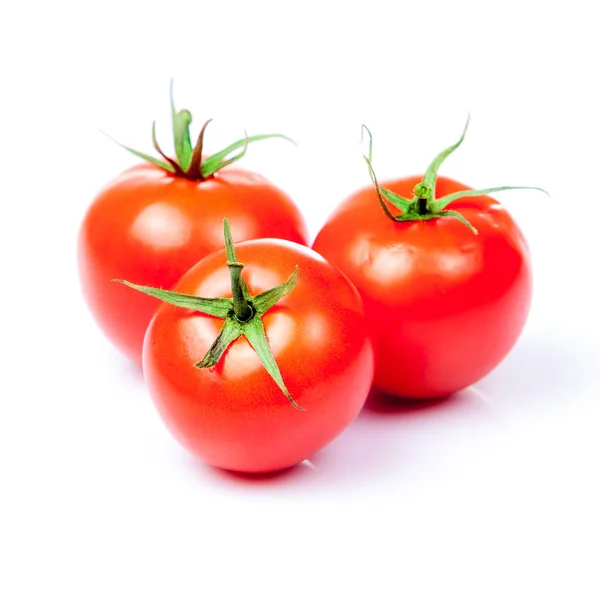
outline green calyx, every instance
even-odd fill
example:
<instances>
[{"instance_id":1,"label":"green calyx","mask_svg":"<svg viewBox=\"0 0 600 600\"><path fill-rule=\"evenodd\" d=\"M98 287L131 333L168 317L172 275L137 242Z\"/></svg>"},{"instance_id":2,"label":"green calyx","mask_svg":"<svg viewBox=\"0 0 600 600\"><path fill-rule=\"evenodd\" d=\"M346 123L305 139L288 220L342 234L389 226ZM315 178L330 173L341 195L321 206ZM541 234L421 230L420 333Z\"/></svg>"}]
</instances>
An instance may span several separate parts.
<instances>
[{"instance_id":1,"label":"green calyx","mask_svg":"<svg viewBox=\"0 0 600 600\"><path fill-rule=\"evenodd\" d=\"M177 177L199 182L207 180L222 168L239 160L244 156L250 143L270 138L281 138L294 143L290 138L281 134L262 134L251 136L246 135L243 139L237 141L211 156L203 157L204 137L206 129L212 119L207 120L203 125L194 146L191 142L190 127L192 120L192 116L189 110L185 109L177 111L173 99L173 82L171 81L170 91L172 126L176 158L169 157L162 150L156 138L156 124L152 123L152 142L154 148L161 158L159 159L126 146L111 138L120 146L136 156L161 168Z\"/></svg>"},{"instance_id":2,"label":"green calyx","mask_svg":"<svg viewBox=\"0 0 600 600\"><path fill-rule=\"evenodd\" d=\"M232 298L204 298L131 283L123 280L114 280L167 303L199 312L203 314L225 319L217 337L203 358L194 366L198 368L208 368L216 365L230 345L241 336L245 337L253 348L267 371L295 409L304 410L293 399L286 387L279 368L270 348L262 320L263 315L295 288L298 278L298 266L286 282L254 296L251 295L242 275L244 265L238 262L232 240L228 220L224 219L224 233L227 257L227 263L230 273L232 289Z\"/></svg>"},{"instance_id":3,"label":"green calyx","mask_svg":"<svg viewBox=\"0 0 600 600\"><path fill-rule=\"evenodd\" d=\"M542 188L526 186L504 186L473 190L465 190L446 195L440 198L435 197L437 174L441 164L463 143L469 122L468 118L459 141L438 154L427 169L422 181L415 186L412 199L405 198L379 186L372 164L372 136L368 128L363 125L369 136L369 155L364 157L368 167L371 179L375 186L380 204L386 215L395 222L429 220L436 218L450 218L458 220L470 229L475 234L479 233L471 223L460 213L447 208L450 203L460 198L480 196L500 191L519 189L533 189L547 193ZM402 212L399 214L393 214L385 200Z\"/></svg>"}]
</instances>

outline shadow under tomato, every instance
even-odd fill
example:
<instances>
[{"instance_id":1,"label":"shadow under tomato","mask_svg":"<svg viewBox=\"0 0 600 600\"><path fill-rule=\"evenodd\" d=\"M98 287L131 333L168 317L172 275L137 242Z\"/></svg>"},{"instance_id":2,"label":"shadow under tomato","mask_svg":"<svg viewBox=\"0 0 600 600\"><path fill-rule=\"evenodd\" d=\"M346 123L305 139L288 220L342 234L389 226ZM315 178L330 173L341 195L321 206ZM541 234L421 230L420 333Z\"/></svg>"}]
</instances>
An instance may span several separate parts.
<instances>
[{"instance_id":1,"label":"shadow under tomato","mask_svg":"<svg viewBox=\"0 0 600 600\"><path fill-rule=\"evenodd\" d=\"M445 407L461 399L461 392L430 399L420 399L396 397L372 388L369 394L362 410L368 412L389 414L390 413L401 414L430 411L439 408Z\"/></svg>"},{"instance_id":2,"label":"shadow under tomato","mask_svg":"<svg viewBox=\"0 0 600 600\"><path fill-rule=\"evenodd\" d=\"M499 398L505 408L520 417L527 413L539 418L551 411L557 410L562 411L567 406L575 411L578 404L585 401L590 393L590 373L596 373L600 365L598 361L598 353L593 351L593 342L588 341L584 342L577 336L567 337L563 333L548 331L524 336L501 364L476 385L482 393L489 393Z\"/></svg>"},{"instance_id":3,"label":"shadow under tomato","mask_svg":"<svg viewBox=\"0 0 600 600\"><path fill-rule=\"evenodd\" d=\"M313 458L321 473L327 473L328 480L338 485L356 485L357 481L370 481L369 486L376 484L384 488L392 481L413 480L420 471L428 472L430 463L434 464L452 448L480 435L493 435L506 429L501 417L494 409L493 403L474 386L451 395L427 400L401 399L372 389L362 411L348 429L320 454Z\"/></svg>"},{"instance_id":4,"label":"shadow under tomato","mask_svg":"<svg viewBox=\"0 0 600 600\"><path fill-rule=\"evenodd\" d=\"M223 482L253 486L264 486L295 482L299 480L305 480L316 472L316 467L311 461L306 460L296 465L273 472L261 473L250 473L224 469L204 464L199 459L189 456L188 461L192 470L203 477L208 475L215 479Z\"/></svg>"},{"instance_id":5,"label":"shadow under tomato","mask_svg":"<svg viewBox=\"0 0 600 600\"><path fill-rule=\"evenodd\" d=\"M131 381L140 382L144 382L142 367L138 364L119 354L114 360L115 366L114 370L123 378L126 378Z\"/></svg>"}]
</instances>

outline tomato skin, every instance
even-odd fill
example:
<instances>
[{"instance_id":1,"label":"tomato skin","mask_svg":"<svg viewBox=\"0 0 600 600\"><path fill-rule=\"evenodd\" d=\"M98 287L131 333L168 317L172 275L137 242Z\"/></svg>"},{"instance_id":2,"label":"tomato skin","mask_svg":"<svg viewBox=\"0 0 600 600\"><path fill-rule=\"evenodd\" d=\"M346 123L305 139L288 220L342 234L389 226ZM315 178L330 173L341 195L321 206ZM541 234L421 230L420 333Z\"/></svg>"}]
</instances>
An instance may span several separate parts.
<instances>
[{"instance_id":1,"label":"tomato skin","mask_svg":"<svg viewBox=\"0 0 600 600\"><path fill-rule=\"evenodd\" d=\"M257 238L276 237L307 245L307 227L299 211L289 196L260 175L228 166L208 180L199 183L176 177L149 163L144 163L127 170L107 185L96 197L83 220L78 239L78 262L81 283L85 298L96 320L109 339L127 356L140 364L144 333L160 301L111 282L112 279L124 279L155 287L171 288L188 269L205 256L223 246L222 225L224 217L229 218L234 242Z\"/></svg>"},{"instance_id":2,"label":"tomato skin","mask_svg":"<svg viewBox=\"0 0 600 600\"><path fill-rule=\"evenodd\" d=\"M448 206L463 215L479 232L477 236L456 219L438 218L427 221L395 222L384 214L373 187L367 187L354 193L334 211L316 238L313 248L346 274L360 292L374 338L376 362L374 387L393 396L412 398L431 398L445 396L473 384L492 370L506 355L516 342L524 326L531 303L532 279L529 251L523 234L503 206L488 195L456 200ZM420 175L381 183L381 187L410 198L415 185L423 180ZM437 177L436 198L470 188L448 178Z\"/></svg>"},{"instance_id":3,"label":"tomato skin","mask_svg":"<svg viewBox=\"0 0 600 600\"><path fill-rule=\"evenodd\" d=\"M143 354L143 370L150 393L164 422L175 438L190 452L211 465L231 470L260 473L280 470L301 462L332 440L355 418L365 402L373 377L373 352L360 296L346 277L309 248L279 240L256 240L235 245L238 260L245 264L243 275L253 296L286 281L298 264L299 277L295 288L264 315L263 321L270 345L286 386L294 399L305 411L294 408L267 372L246 339L240 337L228 348L218 364L208 370L193 367L204 355L218 334L223 320L166 304L161 305L151 322L146 335ZM207 297L231 297L231 285L225 251L221 250L200 261L176 284L175 291Z\"/></svg>"}]
</instances>

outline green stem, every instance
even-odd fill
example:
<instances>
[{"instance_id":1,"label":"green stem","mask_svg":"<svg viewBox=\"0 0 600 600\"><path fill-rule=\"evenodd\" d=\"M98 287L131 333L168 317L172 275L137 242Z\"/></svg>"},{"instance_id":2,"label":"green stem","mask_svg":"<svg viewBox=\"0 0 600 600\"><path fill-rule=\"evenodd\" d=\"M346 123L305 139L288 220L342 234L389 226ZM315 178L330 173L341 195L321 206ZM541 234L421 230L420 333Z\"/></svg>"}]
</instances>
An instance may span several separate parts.
<instances>
[{"instance_id":1,"label":"green stem","mask_svg":"<svg viewBox=\"0 0 600 600\"><path fill-rule=\"evenodd\" d=\"M414 210L418 216L423 216L431 214L430 203L433 193L431 187L423 182L421 182L414 187Z\"/></svg>"},{"instance_id":2,"label":"green stem","mask_svg":"<svg viewBox=\"0 0 600 600\"><path fill-rule=\"evenodd\" d=\"M232 237L229 223L227 217L224 220L224 236L227 259L227 265L230 272L234 311L236 319L241 323L247 322L254 316L254 312L247 299L248 290L242 277L241 272L244 267L242 263L238 262Z\"/></svg>"},{"instance_id":3,"label":"green stem","mask_svg":"<svg viewBox=\"0 0 600 600\"><path fill-rule=\"evenodd\" d=\"M233 300L234 313L237 320L242 323L247 322L253 315L253 311L246 298L243 291L241 272L244 267L243 263L235 262L228 262L227 265L230 271Z\"/></svg>"},{"instance_id":4,"label":"green stem","mask_svg":"<svg viewBox=\"0 0 600 600\"><path fill-rule=\"evenodd\" d=\"M452 201L462 198L480 196L499 191L519 189L535 189L547 193L541 188L521 186L505 186L476 190L461 190L436 199L435 190L438 170L446 158L456 150L463 142L468 125L468 121L459 140L436 157L429 166L422 180L414 188L412 200L405 199L390 191L379 187L371 162L372 154L372 137L369 130L363 124L363 128L370 134L369 157L364 156L368 166L371 179L375 187L379 201L387 217L397 222L418 221L426 221L436 218L451 218L457 220L470 229L476 235L478 230L461 214L447 208ZM400 214L394 216L384 202L384 198L401 210Z\"/></svg>"},{"instance_id":5,"label":"green stem","mask_svg":"<svg viewBox=\"0 0 600 600\"><path fill-rule=\"evenodd\" d=\"M279 134L261 134L250 136L246 134L243 139L237 141L211 156L203 156L205 131L211 119L207 120L202 127L194 147L191 143L190 128L192 121L192 114L186 109L176 110L173 98L173 81L171 80L170 93L172 125L176 158L169 157L163 152L156 139L155 123L152 127L152 138L153 146L160 156L160 159L138 151L113 140L119 145L139 158L149 162L179 178L201 183L207 180L221 169L241 159L246 153L247 148L250 143L271 138L281 138L294 143L289 137ZM231 154L238 149L242 149L236 154Z\"/></svg>"}]
</instances>

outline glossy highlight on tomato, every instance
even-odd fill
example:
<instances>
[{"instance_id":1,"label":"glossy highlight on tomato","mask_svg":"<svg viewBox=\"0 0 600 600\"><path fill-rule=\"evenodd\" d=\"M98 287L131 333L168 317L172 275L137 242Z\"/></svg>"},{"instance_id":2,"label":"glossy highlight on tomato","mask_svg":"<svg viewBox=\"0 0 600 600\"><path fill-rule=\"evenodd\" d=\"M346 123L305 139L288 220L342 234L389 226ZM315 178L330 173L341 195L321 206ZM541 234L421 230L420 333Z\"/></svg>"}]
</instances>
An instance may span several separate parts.
<instances>
[{"instance_id":1,"label":"glossy highlight on tomato","mask_svg":"<svg viewBox=\"0 0 600 600\"><path fill-rule=\"evenodd\" d=\"M244 265L243 274L250 294L254 296L283 283L298 269L296 286L262 316L269 345L287 389L300 409L293 406L265 368L248 339L239 337L229 345L216 365L209 368L197 368L223 327L223 319L169 304L162 304L152 320L144 340L143 368L149 391L167 428L187 450L211 465L232 470L257 473L276 471L296 464L309 457L337 436L356 416L364 404L373 377L373 352L360 295L346 277L309 248L285 241L271 239L236 243L237 260ZM202 260L183 276L173 291L205 298L232 298L232 284L225 251L221 250Z\"/></svg>"}]
</instances>

